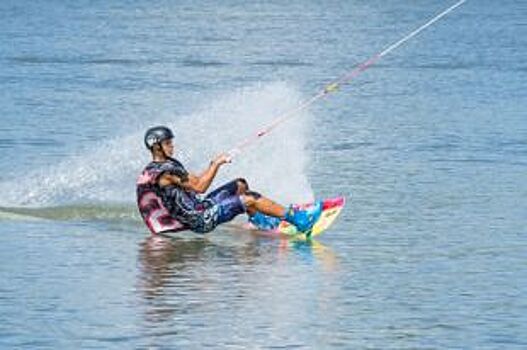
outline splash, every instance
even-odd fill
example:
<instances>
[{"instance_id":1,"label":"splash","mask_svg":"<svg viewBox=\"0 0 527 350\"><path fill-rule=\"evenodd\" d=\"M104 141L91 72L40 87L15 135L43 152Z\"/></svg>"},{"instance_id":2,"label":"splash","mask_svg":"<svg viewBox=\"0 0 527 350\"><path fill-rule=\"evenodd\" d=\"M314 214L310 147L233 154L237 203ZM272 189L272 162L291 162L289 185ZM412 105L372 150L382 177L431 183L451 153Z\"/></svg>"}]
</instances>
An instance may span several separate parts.
<instances>
[{"instance_id":1,"label":"splash","mask_svg":"<svg viewBox=\"0 0 527 350\"><path fill-rule=\"evenodd\" d=\"M300 93L283 82L244 88L218 97L191 115L180 116L166 115L154 120L143 121L134 127L135 131L121 137L103 141L97 148L67 159L56 165L36 170L20 180L0 183L0 190L3 194L0 205L6 207L33 207L40 208L91 205L100 206L103 212L108 205L124 204L132 208L135 201L135 180L142 168L149 160L149 155L142 143L144 130L148 127L159 124L166 124L175 131L176 156L184 163L191 172L200 173L217 153L230 149L238 141L271 121L277 115L296 106L301 100ZM290 121L269 137L253 147L230 164L223 167L213 185L216 186L235 177L243 177L248 180L252 188L282 203L312 200L312 191L305 170L309 158L305 148L311 117L306 111L300 117Z\"/></svg>"}]
</instances>

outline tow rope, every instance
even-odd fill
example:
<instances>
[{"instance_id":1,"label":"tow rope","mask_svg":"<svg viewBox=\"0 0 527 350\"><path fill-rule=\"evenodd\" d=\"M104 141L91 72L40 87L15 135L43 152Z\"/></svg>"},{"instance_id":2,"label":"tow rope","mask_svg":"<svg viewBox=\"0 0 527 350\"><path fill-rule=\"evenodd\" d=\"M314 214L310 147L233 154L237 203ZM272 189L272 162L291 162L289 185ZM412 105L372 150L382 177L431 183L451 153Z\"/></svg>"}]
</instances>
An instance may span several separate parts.
<instances>
[{"instance_id":1,"label":"tow rope","mask_svg":"<svg viewBox=\"0 0 527 350\"><path fill-rule=\"evenodd\" d=\"M392 44L382 51L376 54L358 65L352 70L329 83L321 90L313 96L300 103L296 108L289 110L278 116L268 125L245 139L239 143L227 153L232 159L243 152L246 148L271 132L280 125L298 115L300 111L304 110L317 101L337 91L344 85L348 83L389 53L396 49L445 16L466 2L466 0L461 0L454 4L399 40Z\"/></svg>"}]
</instances>

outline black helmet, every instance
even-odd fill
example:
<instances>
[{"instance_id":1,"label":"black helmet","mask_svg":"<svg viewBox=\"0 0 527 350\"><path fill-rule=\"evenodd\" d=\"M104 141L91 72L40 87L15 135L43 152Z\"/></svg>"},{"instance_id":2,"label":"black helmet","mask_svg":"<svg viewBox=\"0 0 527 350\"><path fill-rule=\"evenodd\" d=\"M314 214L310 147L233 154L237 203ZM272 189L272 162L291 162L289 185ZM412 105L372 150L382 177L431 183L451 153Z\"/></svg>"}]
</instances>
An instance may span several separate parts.
<instances>
[{"instance_id":1,"label":"black helmet","mask_svg":"<svg viewBox=\"0 0 527 350\"><path fill-rule=\"evenodd\" d=\"M165 140L174 138L172 131L168 127L162 126L158 126L148 129L144 138L145 145L150 151L156 143L160 143Z\"/></svg>"}]
</instances>

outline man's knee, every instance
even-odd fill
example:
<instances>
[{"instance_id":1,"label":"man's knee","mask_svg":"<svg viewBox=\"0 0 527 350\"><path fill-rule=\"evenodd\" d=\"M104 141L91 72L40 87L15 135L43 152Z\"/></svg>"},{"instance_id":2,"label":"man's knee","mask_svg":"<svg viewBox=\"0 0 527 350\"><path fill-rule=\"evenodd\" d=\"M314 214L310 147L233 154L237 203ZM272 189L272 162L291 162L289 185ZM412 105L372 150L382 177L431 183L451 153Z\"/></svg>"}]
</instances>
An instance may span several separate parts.
<instances>
[{"instance_id":1,"label":"man's knee","mask_svg":"<svg viewBox=\"0 0 527 350\"><path fill-rule=\"evenodd\" d=\"M242 196L243 201L245 205L245 206L249 208L254 206L256 203L261 197L261 196L258 192L252 191L246 191Z\"/></svg>"},{"instance_id":2,"label":"man's knee","mask_svg":"<svg viewBox=\"0 0 527 350\"><path fill-rule=\"evenodd\" d=\"M243 178L238 178L237 180L236 178L237 189L239 194L245 193L249 190L249 186L247 181Z\"/></svg>"},{"instance_id":3,"label":"man's knee","mask_svg":"<svg viewBox=\"0 0 527 350\"><path fill-rule=\"evenodd\" d=\"M262 197L261 194L255 191L247 191L245 194L248 196L252 197L256 201L260 199Z\"/></svg>"}]
</instances>

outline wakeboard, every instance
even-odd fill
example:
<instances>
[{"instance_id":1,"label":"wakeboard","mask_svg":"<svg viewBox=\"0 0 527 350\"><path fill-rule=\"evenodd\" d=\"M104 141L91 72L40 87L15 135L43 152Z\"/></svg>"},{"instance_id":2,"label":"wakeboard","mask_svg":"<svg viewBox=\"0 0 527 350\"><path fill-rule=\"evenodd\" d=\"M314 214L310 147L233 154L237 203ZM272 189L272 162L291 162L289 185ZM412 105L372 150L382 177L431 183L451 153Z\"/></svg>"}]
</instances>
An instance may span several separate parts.
<instances>
[{"instance_id":1,"label":"wakeboard","mask_svg":"<svg viewBox=\"0 0 527 350\"><path fill-rule=\"evenodd\" d=\"M322 212L319 218L316 222L311 231L307 236L311 236L311 237L319 235L329 228L340 214L345 204L345 199L342 195L336 197L322 200ZM245 228L252 230L259 231L267 235L274 236L300 236L305 234L303 232L299 232L295 226L283 220L274 219L269 217L267 222L260 223L246 222ZM311 202L312 203L294 204L294 207L300 209L308 209L315 204Z\"/></svg>"}]
</instances>

